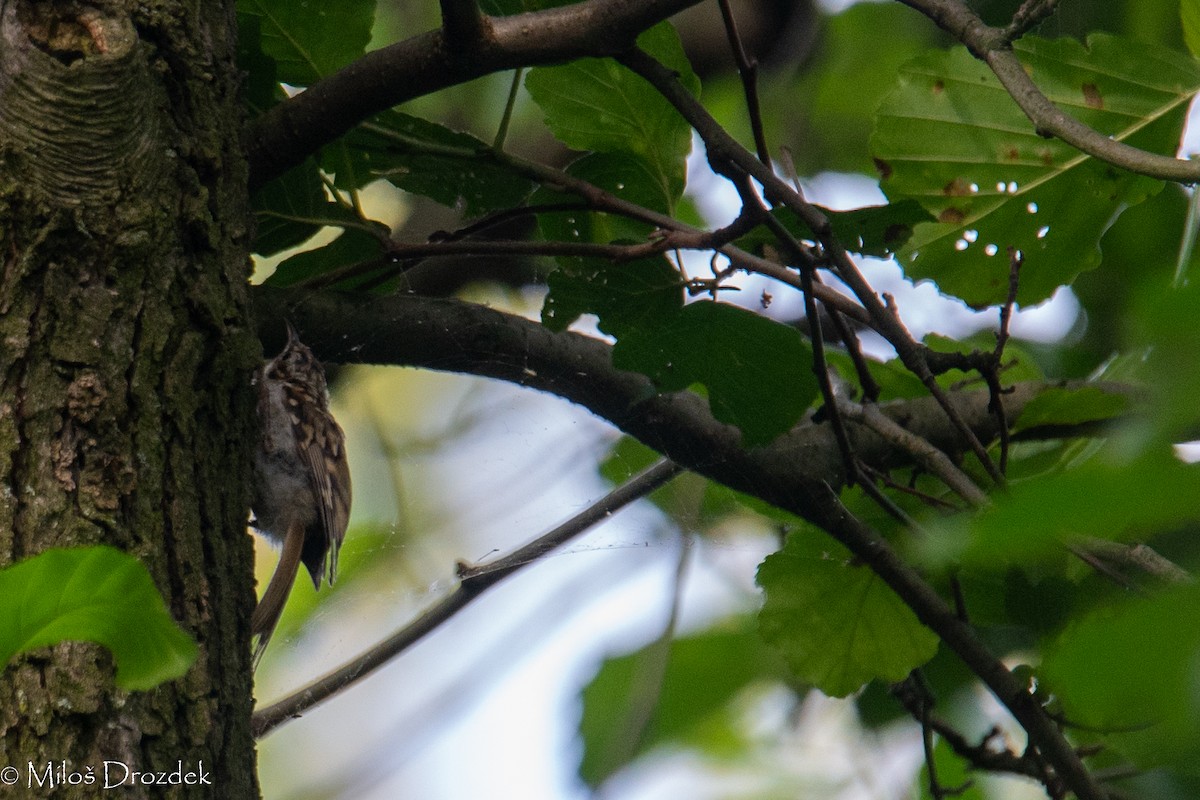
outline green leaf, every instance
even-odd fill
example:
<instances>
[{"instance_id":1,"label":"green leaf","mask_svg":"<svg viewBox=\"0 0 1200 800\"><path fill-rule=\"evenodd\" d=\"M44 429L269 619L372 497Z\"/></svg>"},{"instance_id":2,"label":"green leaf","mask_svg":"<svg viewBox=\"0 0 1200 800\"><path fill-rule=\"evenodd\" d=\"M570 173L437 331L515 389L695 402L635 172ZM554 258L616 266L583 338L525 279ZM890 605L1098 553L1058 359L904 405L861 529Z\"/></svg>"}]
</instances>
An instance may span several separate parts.
<instances>
[{"instance_id":1,"label":"green leaf","mask_svg":"<svg viewBox=\"0 0 1200 800\"><path fill-rule=\"evenodd\" d=\"M1050 388L1040 393L1027 404L1013 424L1013 432L1053 426L1070 426L1111 420L1129 411L1131 403L1127 397L1108 393L1097 387L1085 387L1077 389Z\"/></svg>"},{"instance_id":2,"label":"green leaf","mask_svg":"<svg viewBox=\"0 0 1200 800\"><path fill-rule=\"evenodd\" d=\"M300 6L290 0L238 0L237 9L243 31L250 24L243 19L252 16L257 22L262 51L276 61L277 80L293 86L307 86L345 66L363 55L370 39L374 16L375 2L371 0L309 0Z\"/></svg>"},{"instance_id":3,"label":"green leaf","mask_svg":"<svg viewBox=\"0 0 1200 800\"><path fill-rule=\"evenodd\" d=\"M881 399L885 400L925 396L928 391L920 379L902 365L897 358L881 362L867 359L868 370L881 389ZM826 351L826 361L843 378L847 379L857 374L854 360L846 353L840 350L830 349Z\"/></svg>"},{"instance_id":4,"label":"green leaf","mask_svg":"<svg viewBox=\"0 0 1200 800\"><path fill-rule=\"evenodd\" d=\"M1200 661L1200 587L1190 585L1096 611L1066 629L1048 651L1038 674L1046 689L1061 700L1066 716L1073 723L1120 733L1112 738L1129 755L1144 766L1176 760L1195 772L1194 759L1200 755L1200 704L1197 693L1196 666Z\"/></svg>"},{"instance_id":5,"label":"green leaf","mask_svg":"<svg viewBox=\"0 0 1200 800\"><path fill-rule=\"evenodd\" d=\"M679 391L698 383L707 388L710 408L717 419L740 428L748 446L764 445L791 428L818 395L819 389L813 370L811 349L797 330L726 303L702 301L689 304L677 313L629 331L613 347L613 362L616 368L644 373L664 392Z\"/></svg>"},{"instance_id":6,"label":"green leaf","mask_svg":"<svg viewBox=\"0 0 1200 800\"><path fill-rule=\"evenodd\" d=\"M834 211L818 206L830 221L833 233L848 250L870 256L889 257L909 239L916 224L934 219L920 204L912 200L902 200L888 205L866 207L845 211ZM771 213L779 219L793 236L801 240L811 240L815 238L808 226L789 208L776 208ZM763 246L778 246L776 236L761 226L734 242L740 248L761 254Z\"/></svg>"},{"instance_id":7,"label":"green leaf","mask_svg":"<svg viewBox=\"0 0 1200 800\"><path fill-rule=\"evenodd\" d=\"M388 110L355 129L345 138L343 147L327 149L322 158L323 167L335 176L335 185L342 189L356 189L381 178L406 191L428 197L449 207L461 207L468 217L477 217L492 211L520 206L533 190L530 180L492 158L490 147L477 138L419 118Z\"/></svg>"},{"instance_id":8,"label":"green leaf","mask_svg":"<svg viewBox=\"0 0 1200 800\"><path fill-rule=\"evenodd\" d=\"M939 786L952 792L948 794L943 794L942 797L953 797L957 800L986 800L986 796L963 758L957 755L945 741L939 738L934 748L934 764L936 768ZM920 771L919 787L920 791L919 800L942 800L933 797L930 788L928 763Z\"/></svg>"},{"instance_id":9,"label":"green leaf","mask_svg":"<svg viewBox=\"0 0 1200 800\"><path fill-rule=\"evenodd\" d=\"M1185 43L1193 56L1200 57L1200 0L1180 0L1180 14Z\"/></svg>"},{"instance_id":10,"label":"green leaf","mask_svg":"<svg viewBox=\"0 0 1200 800\"><path fill-rule=\"evenodd\" d=\"M691 146L690 128L676 110L643 79L611 59L582 59L563 66L535 68L529 71L524 83L531 96L546 115L547 123L557 138L569 147L600 152L630 154L642 162L653 176L661 194L675 202L682 194L686 172L686 158ZM638 44L680 75L685 86L694 93L698 92L699 84L692 71L673 28L664 22L644 32L638 39Z\"/></svg>"},{"instance_id":11,"label":"green leaf","mask_svg":"<svg viewBox=\"0 0 1200 800\"><path fill-rule=\"evenodd\" d=\"M252 198L252 207L256 215L257 226L253 252L263 256L268 256L302 243L327 226L341 227L366 224L354 211L341 204L329 201L315 161L309 159L263 187Z\"/></svg>"},{"instance_id":12,"label":"green leaf","mask_svg":"<svg viewBox=\"0 0 1200 800\"><path fill-rule=\"evenodd\" d=\"M972 522L962 518L932 526L923 548L935 560L985 567L1033 560L1064 551L1064 546L1073 538L1083 536L1117 540L1145 539L1154 532L1200 518L1200 466L1181 463L1171 452L1150 452L1131 461L1122 460L1116 444L1076 468L1013 485L1007 493L995 497L993 506L979 513Z\"/></svg>"},{"instance_id":13,"label":"green leaf","mask_svg":"<svg viewBox=\"0 0 1200 800\"><path fill-rule=\"evenodd\" d=\"M665 649L657 643L623 656L607 659L583 692L583 713L579 729L584 748L579 773L586 784L595 788L633 760L663 744L693 736L697 729L731 702L746 686L759 679L781 677L780 664L751 627L740 625L732 630L714 630L674 640ZM658 689L645 726L645 735L634 741L630 732L648 692Z\"/></svg>"},{"instance_id":14,"label":"green leaf","mask_svg":"<svg viewBox=\"0 0 1200 800\"><path fill-rule=\"evenodd\" d=\"M619 337L639 327L656 325L659 319L666 318L678 312L683 306L683 277L663 256L621 263L611 263L588 259L577 267L562 267L549 275L548 282L549 291L542 312L542 323L553 330L563 331L582 314L593 313L599 317L599 327L603 332Z\"/></svg>"},{"instance_id":15,"label":"green leaf","mask_svg":"<svg viewBox=\"0 0 1200 800\"><path fill-rule=\"evenodd\" d=\"M660 213L670 213L674 199L664 191L660 181L644 161L621 154L589 153L573 161L566 169L567 173L626 201ZM546 240L608 243L620 239L640 241L655 229L651 223L623 216L574 209L563 212L541 212L538 217ZM557 191L544 185L535 195L532 202L538 204L581 204L581 198L576 194Z\"/></svg>"},{"instance_id":16,"label":"green leaf","mask_svg":"<svg viewBox=\"0 0 1200 800\"><path fill-rule=\"evenodd\" d=\"M760 87L768 141L790 146L798 175L815 175L824 171L869 173L873 171L867 144L879 103L892 86L901 66L928 48L937 46L937 30L927 20L896 3L854 3L843 11L817 20L821 42L809 52L803 69L793 79L772 81L769 70L763 73ZM744 88L736 78L719 83L706 77L705 104L718 110L709 99L724 89L726 113L719 118L732 124L730 131L742 141L751 141L752 132L746 118ZM870 58L864 57L864 42L869 42Z\"/></svg>"},{"instance_id":17,"label":"green leaf","mask_svg":"<svg viewBox=\"0 0 1200 800\"><path fill-rule=\"evenodd\" d=\"M555 259L561 268L550 275L541 321L553 330L564 330L583 313L595 313L600 317L601 329L613 335L639 319L677 311L683 304L683 278L663 257L646 258L624 264L603 259L562 256ZM665 212L670 202L643 162L615 154L591 153L573 161L566 172L637 205ZM644 241L654 228L646 222L575 208L563 211L549 210L536 214L542 239L549 242L615 243ZM534 206L569 206L580 202L579 198L542 187L530 199Z\"/></svg>"},{"instance_id":18,"label":"green leaf","mask_svg":"<svg viewBox=\"0 0 1200 800\"><path fill-rule=\"evenodd\" d=\"M277 77L275 61L262 50L261 18L257 16L239 13L237 18L239 26L237 48L237 66L246 76L243 92L243 97L252 114L260 114L284 96Z\"/></svg>"},{"instance_id":19,"label":"green leaf","mask_svg":"<svg viewBox=\"0 0 1200 800\"><path fill-rule=\"evenodd\" d=\"M126 690L145 690L184 674L196 658L197 647L188 635L174 623L145 566L135 558L110 547L95 547L50 550L0 571L0 663L7 663L19 653L69 640L97 642L111 651L117 664L116 683Z\"/></svg>"},{"instance_id":20,"label":"green leaf","mask_svg":"<svg viewBox=\"0 0 1200 800\"><path fill-rule=\"evenodd\" d=\"M343 290L370 288L362 286L364 281L370 281L382 270L395 271L393 265L381 263L382 250L379 236L357 228L348 228L330 243L322 247L298 253L283 261L265 283L272 286L285 287L294 285L331 272L358 265L369 271L332 285Z\"/></svg>"},{"instance_id":21,"label":"green leaf","mask_svg":"<svg viewBox=\"0 0 1200 800\"><path fill-rule=\"evenodd\" d=\"M881 104L871 148L884 177L882 185L889 198L917 198L939 221L918 225L898 257L910 278L934 280L942 290L978 307L1002 302L1007 294L1010 246L1025 254L1017 300L1023 305L1038 303L1100 261L1099 238L1122 209L1160 190L1162 183L1126 172L1086 156L1060 140L1041 138L988 69L962 48L924 55L903 68L898 86ZM1200 63L1161 48L1098 34L1089 38L1087 49L1072 39L1049 41L1027 36L1013 45L1018 56L1046 96L1085 123L1118 141L1158 153L1175 154L1190 99L1200 85Z\"/></svg>"},{"instance_id":22,"label":"green leaf","mask_svg":"<svg viewBox=\"0 0 1200 800\"><path fill-rule=\"evenodd\" d=\"M913 612L871 570L855 562L842 546L823 536L803 529L790 534L784 549L770 556L759 567L756 579L767 595L759 615L760 632L766 641L778 649L798 677L834 697L845 697L875 679L896 683L934 656L939 638L919 622Z\"/></svg>"},{"instance_id":23,"label":"green leaf","mask_svg":"<svg viewBox=\"0 0 1200 800\"><path fill-rule=\"evenodd\" d=\"M1139 378L1151 395L1152 413L1149 420L1162 442L1176 442L1185 437L1193 439L1200 419L1200 404L1195 401L1200 395L1200 371L1196 367L1196 353L1200 351L1200 328L1197 324L1196 310L1200 305L1200 280L1193 280L1183 287L1167 289L1163 284L1149 283L1136 292L1131 319L1125 324L1133 329L1134 340L1146 355L1140 361Z\"/></svg>"}]
</instances>

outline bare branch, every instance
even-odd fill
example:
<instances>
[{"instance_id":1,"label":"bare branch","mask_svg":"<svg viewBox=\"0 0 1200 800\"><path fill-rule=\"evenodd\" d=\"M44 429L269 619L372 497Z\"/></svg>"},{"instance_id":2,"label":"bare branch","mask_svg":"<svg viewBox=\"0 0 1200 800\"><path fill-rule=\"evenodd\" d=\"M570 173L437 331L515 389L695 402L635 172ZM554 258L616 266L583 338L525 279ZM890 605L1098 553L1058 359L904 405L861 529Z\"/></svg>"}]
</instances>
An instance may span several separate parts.
<instances>
[{"instance_id":1,"label":"bare branch","mask_svg":"<svg viewBox=\"0 0 1200 800\"><path fill-rule=\"evenodd\" d=\"M255 712L252 718L252 728L255 738L260 738L275 728L372 673L446 622L492 586L572 539L631 503L647 495L680 473L680 467L664 459L657 462L559 526L509 555L489 564L470 567L459 564L460 584L456 590L408 625L368 651L283 699Z\"/></svg>"},{"instance_id":2,"label":"bare branch","mask_svg":"<svg viewBox=\"0 0 1200 800\"><path fill-rule=\"evenodd\" d=\"M679 221L669 215L640 206L562 170L524 159L496 149L486 149L469 155L498 163L547 187L577 195L591 210L623 216L656 226L667 233L666 249L714 249L726 257L735 268L774 279L794 288L803 290L803 282L797 272L771 260L747 252L728 243L749 230L750 216L743 215L725 228L709 232ZM816 283L812 293L828 308L865 325L871 325L871 319L866 310L851 298L830 287ZM367 264L355 265L334 276L322 276L307 284L308 288L324 286L355 274L371 271L383 265L381 261L374 260ZM366 129L386 137L391 133L383 128L369 124ZM450 250L425 253L425 255L450 255ZM449 154L463 156L463 152L455 150ZM365 226L367 230L374 232L376 228ZM472 224L469 229L487 222ZM437 245L430 243L428 247L433 250ZM420 249L426 245L411 245Z\"/></svg>"},{"instance_id":3,"label":"bare branch","mask_svg":"<svg viewBox=\"0 0 1200 800\"><path fill-rule=\"evenodd\" d=\"M932 767L932 747L927 735L934 732L943 739L957 755L966 760L973 768L990 772L1021 775L1040 781L1045 779L1044 768L1028 753L1019 756L1006 747L996 747L996 740L1003 735L995 727L976 744L971 743L962 733L948 723L932 714L935 700L919 671L915 671L906 680L892 687L892 694L921 725L926 735L926 762Z\"/></svg>"},{"instance_id":4,"label":"bare branch","mask_svg":"<svg viewBox=\"0 0 1200 800\"><path fill-rule=\"evenodd\" d=\"M1144 543L1130 544L1092 537L1081 537L1068 543L1068 548L1078 555L1083 552L1096 560L1122 566L1133 567L1161 581L1171 584L1185 584L1194 582L1194 576Z\"/></svg>"},{"instance_id":5,"label":"bare branch","mask_svg":"<svg viewBox=\"0 0 1200 800\"><path fill-rule=\"evenodd\" d=\"M747 105L747 113L751 126L759 160L765 164L770 164L770 152L766 139L761 113L757 83L758 66L756 61L751 60L745 50L729 0L719 0L719 5L727 35L742 83Z\"/></svg>"},{"instance_id":6,"label":"bare branch","mask_svg":"<svg viewBox=\"0 0 1200 800\"><path fill-rule=\"evenodd\" d=\"M804 500L816 508L808 513L824 521L819 524L867 565L911 608L922 623L937 633L943 643L960 658L1017 720L1027 733L1032 747L1053 767L1056 775L1082 800L1107 800L1107 795L1053 720L1047 715L1040 702L1028 689L984 644L973 627L964 621L887 543L880 535L849 512L830 489L809 496Z\"/></svg>"},{"instance_id":7,"label":"bare branch","mask_svg":"<svg viewBox=\"0 0 1200 800\"><path fill-rule=\"evenodd\" d=\"M608 56L628 48L642 31L700 0L587 0L572 5L506 17L489 18L476 47L463 50L451 45L444 30L431 31L370 53L269 110L251 124L246 140L252 190L278 176L373 115L411 99L482 76L519 67L556 63L587 56ZM451 5L458 25L463 0L447 1L442 6Z\"/></svg>"},{"instance_id":8,"label":"bare branch","mask_svg":"<svg viewBox=\"0 0 1200 800\"><path fill-rule=\"evenodd\" d=\"M1004 30L1005 39L1011 42L1022 36L1038 24L1053 14L1057 9L1059 0L1025 0L1014 14L1010 23Z\"/></svg>"},{"instance_id":9,"label":"bare branch","mask_svg":"<svg viewBox=\"0 0 1200 800\"><path fill-rule=\"evenodd\" d=\"M839 399L839 407L846 418L863 424L912 456L915 461L938 477L953 491L973 506L982 507L989 503L987 495L940 450L925 440L913 434L889 416L883 414L875 404L860 405L847 399Z\"/></svg>"}]
</instances>

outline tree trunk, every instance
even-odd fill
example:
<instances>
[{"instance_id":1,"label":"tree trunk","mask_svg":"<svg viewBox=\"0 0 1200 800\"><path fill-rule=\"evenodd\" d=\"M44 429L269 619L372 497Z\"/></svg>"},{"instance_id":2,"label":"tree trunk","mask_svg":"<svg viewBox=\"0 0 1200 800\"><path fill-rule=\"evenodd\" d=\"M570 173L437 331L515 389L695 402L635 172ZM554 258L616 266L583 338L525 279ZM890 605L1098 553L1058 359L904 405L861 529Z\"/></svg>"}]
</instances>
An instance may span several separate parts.
<instances>
[{"instance_id":1,"label":"tree trunk","mask_svg":"<svg viewBox=\"0 0 1200 800\"><path fill-rule=\"evenodd\" d=\"M111 2L97 5L0 0L0 567L50 548L107 543L135 555L149 568L173 615L200 645L200 659L184 677L145 693L115 689L111 657L97 645L70 642L22 656L0 670L0 764L17 767L23 787L29 770L101 775L106 760L140 771L199 770L212 785L163 791L146 785L123 796L257 796L254 749L248 725L252 689L247 634L252 595L251 544L245 530L253 414L249 378L260 352L247 316L248 217L233 3Z\"/></svg>"}]
</instances>

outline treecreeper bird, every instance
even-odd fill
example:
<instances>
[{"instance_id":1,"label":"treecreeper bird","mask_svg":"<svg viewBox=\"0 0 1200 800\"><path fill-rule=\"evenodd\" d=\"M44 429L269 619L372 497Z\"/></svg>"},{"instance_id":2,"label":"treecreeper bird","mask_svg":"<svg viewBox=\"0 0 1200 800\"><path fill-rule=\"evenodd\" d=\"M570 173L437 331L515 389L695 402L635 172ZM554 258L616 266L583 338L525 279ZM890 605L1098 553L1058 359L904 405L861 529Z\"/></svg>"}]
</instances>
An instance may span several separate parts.
<instances>
[{"instance_id":1,"label":"treecreeper bird","mask_svg":"<svg viewBox=\"0 0 1200 800\"><path fill-rule=\"evenodd\" d=\"M351 487L343 432L329 410L327 385L323 367L288 323L288 341L278 356L266 362L256 375L260 437L255 459L255 476L252 501L253 526L282 550L276 569L252 615L252 632L259 637L253 658L256 668L279 620L301 563L305 565L318 591L324 577L332 585L336 576L338 552L345 536L351 503Z\"/></svg>"}]
</instances>

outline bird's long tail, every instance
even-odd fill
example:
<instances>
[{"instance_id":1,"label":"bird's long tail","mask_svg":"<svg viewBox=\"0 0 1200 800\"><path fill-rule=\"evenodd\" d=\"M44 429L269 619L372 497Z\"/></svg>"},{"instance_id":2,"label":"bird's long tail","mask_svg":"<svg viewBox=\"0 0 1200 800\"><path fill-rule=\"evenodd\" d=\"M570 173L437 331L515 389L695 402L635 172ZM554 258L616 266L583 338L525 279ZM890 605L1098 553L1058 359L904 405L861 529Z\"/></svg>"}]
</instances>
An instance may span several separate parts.
<instances>
[{"instance_id":1,"label":"bird's long tail","mask_svg":"<svg viewBox=\"0 0 1200 800\"><path fill-rule=\"evenodd\" d=\"M292 522L287 531L278 563L265 591L254 610L251 621L252 633L259 637L253 656L253 664L256 668L278 623L297 574L303 549L305 534L304 526L298 522Z\"/></svg>"}]
</instances>

